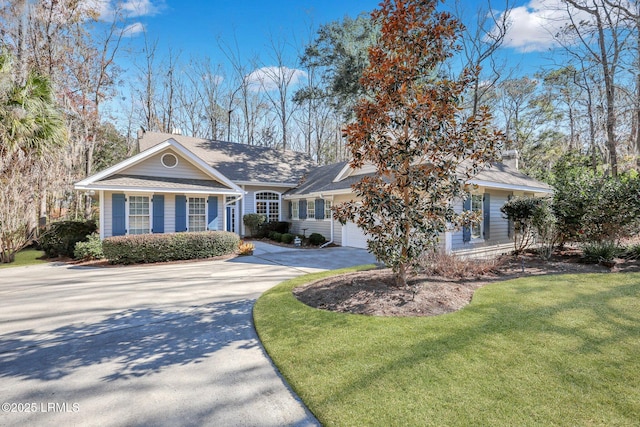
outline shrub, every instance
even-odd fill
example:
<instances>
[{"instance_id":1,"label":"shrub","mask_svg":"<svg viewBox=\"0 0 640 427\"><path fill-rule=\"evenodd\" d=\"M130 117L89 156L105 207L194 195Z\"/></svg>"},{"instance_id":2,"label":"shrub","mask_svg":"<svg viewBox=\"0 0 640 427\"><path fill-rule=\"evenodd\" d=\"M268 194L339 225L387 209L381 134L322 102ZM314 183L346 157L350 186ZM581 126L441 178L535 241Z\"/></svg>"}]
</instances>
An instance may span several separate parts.
<instances>
[{"instance_id":1,"label":"shrub","mask_svg":"<svg viewBox=\"0 0 640 427\"><path fill-rule=\"evenodd\" d=\"M631 245L625 248L623 254L624 258L629 259L635 260L636 259L640 259L640 244L634 244L636 245Z\"/></svg>"},{"instance_id":2,"label":"shrub","mask_svg":"<svg viewBox=\"0 0 640 427\"><path fill-rule=\"evenodd\" d=\"M270 239L277 242L281 242L282 240L282 233L276 232L278 231L270 231L268 235L269 239Z\"/></svg>"},{"instance_id":3,"label":"shrub","mask_svg":"<svg viewBox=\"0 0 640 427\"><path fill-rule=\"evenodd\" d=\"M554 169L554 201L553 208L559 230L564 241L598 242L615 240L637 231L640 220L640 179L634 174L622 174L617 178L606 176L600 171L594 172L588 165L588 159L574 153L569 153L558 160Z\"/></svg>"},{"instance_id":4,"label":"shrub","mask_svg":"<svg viewBox=\"0 0 640 427\"><path fill-rule=\"evenodd\" d=\"M260 225L257 232L256 237L268 237L271 232L276 232L282 234L288 233L290 228L290 223L283 221L274 221L270 222L267 222Z\"/></svg>"},{"instance_id":5,"label":"shrub","mask_svg":"<svg viewBox=\"0 0 640 427\"><path fill-rule=\"evenodd\" d=\"M295 235L288 233L283 233L281 237L281 241L284 243L289 244L293 243L294 239L295 239Z\"/></svg>"},{"instance_id":6,"label":"shrub","mask_svg":"<svg viewBox=\"0 0 640 427\"><path fill-rule=\"evenodd\" d=\"M97 228L95 221L91 220L87 221L63 221L52 223L42 235L40 239L40 246L49 257L64 256L73 257L76 244L79 242L86 242L90 234L96 232Z\"/></svg>"},{"instance_id":7,"label":"shrub","mask_svg":"<svg viewBox=\"0 0 640 427\"><path fill-rule=\"evenodd\" d=\"M446 254L440 251L434 251L423 255L420 260L421 269L424 274L446 277L447 278L464 278L481 276L497 270L505 261L503 257L481 258L466 258L458 256L454 254Z\"/></svg>"},{"instance_id":8,"label":"shrub","mask_svg":"<svg viewBox=\"0 0 640 427\"><path fill-rule=\"evenodd\" d=\"M583 246L583 262L588 263L598 263L602 262L607 263L612 262L617 257L622 254L620 249L616 243L612 241L603 241L601 242L594 242L588 243Z\"/></svg>"},{"instance_id":9,"label":"shrub","mask_svg":"<svg viewBox=\"0 0 640 427\"><path fill-rule=\"evenodd\" d=\"M243 217L243 222L246 227L248 227L252 235L257 235L261 225L266 221L266 216L261 214L252 213L250 214L245 214Z\"/></svg>"},{"instance_id":10,"label":"shrub","mask_svg":"<svg viewBox=\"0 0 640 427\"><path fill-rule=\"evenodd\" d=\"M326 238L322 235L318 233L312 233L309 237L309 243L316 246L320 245L326 242Z\"/></svg>"},{"instance_id":11,"label":"shrub","mask_svg":"<svg viewBox=\"0 0 640 427\"><path fill-rule=\"evenodd\" d=\"M513 222L514 232L513 231L514 251L516 254L520 253L536 242L539 244L538 252L544 259L549 259L559 238L559 234L557 230L555 218L551 209L551 200L547 199L531 197L515 197L504 204L500 209L507 219Z\"/></svg>"},{"instance_id":12,"label":"shrub","mask_svg":"<svg viewBox=\"0 0 640 427\"><path fill-rule=\"evenodd\" d=\"M251 243L240 241L239 245L238 250L239 255L252 255L254 250L255 250L255 245Z\"/></svg>"},{"instance_id":13,"label":"shrub","mask_svg":"<svg viewBox=\"0 0 640 427\"><path fill-rule=\"evenodd\" d=\"M151 263L167 261L197 259L232 254L238 249L240 240L237 234L223 231L207 231L205 232L192 232L168 234L146 234L110 237L103 240L103 250L105 257L113 264Z\"/></svg>"},{"instance_id":14,"label":"shrub","mask_svg":"<svg viewBox=\"0 0 640 427\"><path fill-rule=\"evenodd\" d=\"M85 242L77 242L75 246L74 254L74 258L80 260L93 260L100 259L104 258L104 254L102 248L102 241L101 241L98 233L93 233L88 236L88 240Z\"/></svg>"}]
</instances>

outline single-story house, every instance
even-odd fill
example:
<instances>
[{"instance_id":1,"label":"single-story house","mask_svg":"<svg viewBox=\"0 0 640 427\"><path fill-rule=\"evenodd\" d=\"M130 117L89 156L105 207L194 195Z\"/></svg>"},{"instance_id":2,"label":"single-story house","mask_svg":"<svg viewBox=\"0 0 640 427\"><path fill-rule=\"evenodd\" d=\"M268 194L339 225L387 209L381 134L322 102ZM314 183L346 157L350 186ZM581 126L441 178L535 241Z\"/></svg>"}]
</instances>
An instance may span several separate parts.
<instances>
[{"instance_id":1,"label":"single-story house","mask_svg":"<svg viewBox=\"0 0 640 427\"><path fill-rule=\"evenodd\" d=\"M269 148L155 132L144 132L139 135L139 153L109 168L78 182L75 188L98 197L100 209L100 238L130 234L217 230L227 230L243 236L247 234L241 216L250 213L261 213L270 221L289 221L293 232L308 236L314 232L322 234L329 241L337 245L366 248L366 236L354 223L341 224L332 218L330 206L353 199L352 185L364 174L373 173L367 167L354 171L346 161L319 167L304 153L274 150ZM478 174L469 184L473 184L472 196L457 208L481 211L483 221L470 229L447 233L441 242L447 252L466 253L498 248L511 243L511 227L500 211L500 207L512 196L524 195L543 196L553 192L550 187L519 172L516 159L511 163L495 164Z\"/></svg>"}]
</instances>

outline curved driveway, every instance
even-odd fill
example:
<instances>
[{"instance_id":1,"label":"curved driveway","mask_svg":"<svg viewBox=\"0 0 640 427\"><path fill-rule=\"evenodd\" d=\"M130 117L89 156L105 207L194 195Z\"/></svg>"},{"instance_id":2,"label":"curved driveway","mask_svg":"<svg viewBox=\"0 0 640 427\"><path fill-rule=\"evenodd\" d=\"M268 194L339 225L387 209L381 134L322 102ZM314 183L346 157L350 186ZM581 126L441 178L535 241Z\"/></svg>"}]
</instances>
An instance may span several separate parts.
<instances>
[{"instance_id":1,"label":"curved driveway","mask_svg":"<svg viewBox=\"0 0 640 427\"><path fill-rule=\"evenodd\" d=\"M314 250L291 250L258 243L255 256L223 260L113 268L76 267L52 264L0 270L0 426L38 425L153 426L257 426L318 425L316 421L284 383L262 349L252 324L251 311L254 302L261 293L284 280L306 273L374 262L365 250L346 248L330 248Z\"/></svg>"}]
</instances>

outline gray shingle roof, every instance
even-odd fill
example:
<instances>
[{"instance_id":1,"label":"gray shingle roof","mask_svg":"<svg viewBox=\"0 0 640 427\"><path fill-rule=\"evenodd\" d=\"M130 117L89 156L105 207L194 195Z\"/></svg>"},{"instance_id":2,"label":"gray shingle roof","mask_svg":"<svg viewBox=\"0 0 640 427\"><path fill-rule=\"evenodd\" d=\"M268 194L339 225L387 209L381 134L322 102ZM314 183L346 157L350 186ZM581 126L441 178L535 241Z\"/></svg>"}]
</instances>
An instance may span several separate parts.
<instances>
[{"instance_id":1,"label":"gray shingle roof","mask_svg":"<svg viewBox=\"0 0 640 427\"><path fill-rule=\"evenodd\" d=\"M286 195L291 196L334 191L352 188L352 184L360 180L363 175L351 176L339 182L332 182L335 178L348 162L342 162L324 166L312 170L304 179L301 185L287 192ZM522 173L515 169L500 163L495 163L477 174L471 181L479 181L495 183L492 187L498 188L512 186L527 187L532 191L540 191L551 190L550 186L544 183L534 179Z\"/></svg>"},{"instance_id":2,"label":"gray shingle roof","mask_svg":"<svg viewBox=\"0 0 640 427\"><path fill-rule=\"evenodd\" d=\"M105 178L96 182L96 185L107 185L112 187L133 188L159 188L187 190L199 190L222 189L230 188L216 181L212 180L187 179L183 178L158 177L131 175L121 174L117 174Z\"/></svg>"},{"instance_id":3,"label":"gray shingle roof","mask_svg":"<svg viewBox=\"0 0 640 427\"><path fill-rule=\"evenodd\" d=\"M530 187L533 189L548 190L552 190L552 187L545 183L537 180L529 176L524 174L518 170L501 163L493 163L490 168L486 168L477 174L471 181L483 181L514 186L526 187Z\"/></svg>"},{"instance_id":4,"label":"gray shingle roof","mask_svg":"<svg viewBox=\"0 0 640 427\"><path fill-rule=\"evenodd\" d=\"M270 148L237 143L218 141L157 132L146 132L139 142L141 152L171 138L175 139L180 144L231 180L235 182L278 183L295 186L305 174L316 165L311 158L304 153L289 151L280 151Z\"/></svg>"},{"instance_id":5,"label":"gray shingle roof","mask_svg":"<svg viewBox=\"0 0 640 427\"><path fill-rule=\"evenodd\" d=\"M333 191L345 189L349 189L351 185L359 180L362 176L352 176L338 182L332 182L348 162L345 161L328 165L318 167L310 171L308 175L304 177L301 184L297 187L287 192L286 195L301 195L313 193L321 193L324 191Z\"/></svg>"}]
</instances>

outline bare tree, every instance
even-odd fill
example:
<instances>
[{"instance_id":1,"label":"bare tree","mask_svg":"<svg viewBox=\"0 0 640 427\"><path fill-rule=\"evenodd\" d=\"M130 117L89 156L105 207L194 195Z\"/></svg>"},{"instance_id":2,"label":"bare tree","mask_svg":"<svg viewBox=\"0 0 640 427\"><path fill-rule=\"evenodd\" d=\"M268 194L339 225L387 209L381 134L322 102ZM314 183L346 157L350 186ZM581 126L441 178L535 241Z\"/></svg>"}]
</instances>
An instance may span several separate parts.
<instances>
[{"instance_id":1,"label":"bare tree","mask_svg":"<svg viewBox=\"0 0 640 427\"><path fill-rule=\"evenodd\" d=\"M232 69L232 77L228 85L227 97L228 117L228 139L230 139L232 124L232 114L236 106L239 106L243 120L237 120L237 139L250 145L256 144L256 137L261 100L252 86L252 82L248 77L251 69L255 69L255 65L259 62L257 58L247 63L242 60L237 40L235 40L235 47L233 48L219 39L218 45L230 64Z\"/></svg>"},{"instance_id":2,"label":"bare tree","mask_svg":"<svg viewBox=\"0 0 640 427\"><path fill-rule=\"evenodd\" d=\"M262 89L269 103L273 106L273 110L279 121L281 136L281 140L280 145L282 150L286 150L289 146L289 137L288 133L290 124L291 117L298 105L291 100L291 86L301 77L302 71L295 68L289 68L287 64L291 63L285 56L285 43L282 41L276 41L274 37L271 37L270 44L270 60L272 61L253 73L259 81Z\"/></svg>"},{"instance_id":3,"label":"bare tree","mask_svg":"<svg viewBox=\"0 0 640 427\"><path fill-rule=\"evenodd\" d=\"M503 45L507 32L510 27L510 18L513 5L507 0L501 13L497 13L492 7L490 0L488 0L486 6L479 5L472 15L476 17L476 22L471 25L465 26L464 35L461 40L464 56L464 66L470 69L478 70L470 89L471 95L471 115L476 116L479 106L493 89L498 81L503 78L506 68L506 61L498 61L495 52ZM458 18L464 21L465 12L459 0L456 0L455 11Z\"/></svg>"},{"instance_id":4,"label":"bare tree","mask_svg":"<svg viewBox=\"0 0 640 427\"><path fill-rule=\"evenodd\" d=\"M611 7L607 0L564 0L567 6L566 10L570 25L565 28L565 32L575 37L588 55L588 59L600 67L602 74L605 96L606 124L606 138L611 176L617 177L618 173L616 122L616 77L622 53L626 46L627 40L622 29L623 16L620 9ZM577 21L575 17L574 10L580 11L588 15L590 19Z\"/></svg>"}]
</instances>

